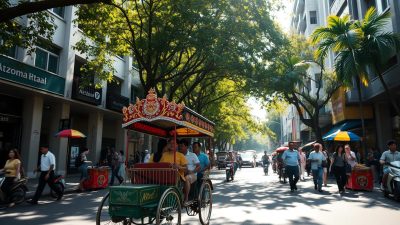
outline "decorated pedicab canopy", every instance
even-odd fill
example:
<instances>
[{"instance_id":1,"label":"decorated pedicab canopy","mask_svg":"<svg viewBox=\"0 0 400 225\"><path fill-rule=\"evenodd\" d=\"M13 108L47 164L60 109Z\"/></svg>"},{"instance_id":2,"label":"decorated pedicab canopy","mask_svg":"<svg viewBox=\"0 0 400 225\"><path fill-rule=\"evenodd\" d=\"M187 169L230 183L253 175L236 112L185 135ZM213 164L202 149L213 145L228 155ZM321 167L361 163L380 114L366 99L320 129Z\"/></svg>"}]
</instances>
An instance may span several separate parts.
<instances>
[{"instance_id":1,"label":"decorated pedicab canopy","mask_svg":"<svg viewBox=\"0 0 400 225\"><path fill-rule=\"evenodd\" d=\"M146 98L141 100L137 97L135 105L131 104L127 107L123 107L122 111L123 113L123 122L122 127L128 129L161 137L165 137L174 136L175 129L177 137L197 137L214 136L214 123L192 110L188 108L182 103L169 102L166 97L158 98L154 89L150 89Z\"/></svg>"}]
</instances>

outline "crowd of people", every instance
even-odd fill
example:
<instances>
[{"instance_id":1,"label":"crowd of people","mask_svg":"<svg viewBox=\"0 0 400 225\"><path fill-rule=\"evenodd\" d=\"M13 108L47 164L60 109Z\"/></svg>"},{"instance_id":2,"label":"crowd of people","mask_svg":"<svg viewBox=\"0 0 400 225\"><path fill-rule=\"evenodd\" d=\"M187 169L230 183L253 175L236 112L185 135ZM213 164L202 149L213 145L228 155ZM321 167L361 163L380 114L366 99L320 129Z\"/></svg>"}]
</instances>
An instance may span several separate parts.
<instances>
[{"instance_id":1,"label":"crowd of people","mask_svg":"<svg viewBox=\"0 0 400 225\"><path fill-rule=\"evenodd\" d=\"M337 145L333 153L329 154L320 143L313 143L313 149L308 154L300 148L296 150L294 142L289 142L289 146L287 150L280 154L275 154L272 158L273 164L280 162L284 167L285 175L289 180L289 184L291 192L297 191L297 181L305 179L305 174L312 175L314 184L314 189L319 192L323 192L323 187L327 185L328 173L332 174L335 178L339 193L345 193L345 187L352 170L360 161L360 157L351 148L350 144L341 145ZM389 140L387 143L388 150L384 152L380 156L379 152L371 148L368 151L366 159L366 165L371 168L375 183L381 183L381 189L385 189L386 180L388 171L387 167L388 163L395 161L400 161L400 154L397 150L397 146L395 140ZM382 173L380 169L381 165L383 168ZM280 168L274 168L274 170L279 170Z\"/></svg>"}]
</instances>

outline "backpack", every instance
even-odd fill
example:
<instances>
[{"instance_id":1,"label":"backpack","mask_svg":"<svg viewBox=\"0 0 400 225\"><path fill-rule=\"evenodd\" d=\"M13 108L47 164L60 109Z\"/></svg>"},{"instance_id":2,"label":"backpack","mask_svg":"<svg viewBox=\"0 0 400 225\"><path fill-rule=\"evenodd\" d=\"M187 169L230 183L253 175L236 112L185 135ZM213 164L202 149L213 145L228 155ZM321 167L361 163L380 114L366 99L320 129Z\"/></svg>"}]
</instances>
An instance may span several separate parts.
<instances>
[{"instance_id":1,"label":"backpack","mask_svg":"<svg viewBox=\"0 0 400 225\"><path fill-rule=\"evenodd\" d=\"M82 157L80 154L75 158L75 167L78 168L83 164Z\"/></svg>"}]
</instances>

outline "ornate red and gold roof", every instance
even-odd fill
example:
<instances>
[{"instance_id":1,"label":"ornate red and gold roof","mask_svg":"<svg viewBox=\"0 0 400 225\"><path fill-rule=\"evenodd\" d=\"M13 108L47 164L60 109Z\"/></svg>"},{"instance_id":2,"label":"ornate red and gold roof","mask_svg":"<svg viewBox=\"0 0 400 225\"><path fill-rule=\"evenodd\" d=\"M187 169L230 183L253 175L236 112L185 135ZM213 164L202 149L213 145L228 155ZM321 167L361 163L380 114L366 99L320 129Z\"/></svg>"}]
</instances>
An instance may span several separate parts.
<instances>
[{"instance_id":1,"label":"ornate red and gold roof","mask_svg":"<svg viewBox=\"0 0 400 225\"><path fill-rule=\"evenodd\" d=\"M214 123L192 110L188 108L182 103L169 102L165 96L162 98L158 98L154 89L150 89L146 98L141 100L137 98L136 103L122 108L123 116L123 122L122 127L128 129L161 137L165 137L172 136L175 131L178 137L193 137L214 136Z\"/></svg>"}]
</instances>

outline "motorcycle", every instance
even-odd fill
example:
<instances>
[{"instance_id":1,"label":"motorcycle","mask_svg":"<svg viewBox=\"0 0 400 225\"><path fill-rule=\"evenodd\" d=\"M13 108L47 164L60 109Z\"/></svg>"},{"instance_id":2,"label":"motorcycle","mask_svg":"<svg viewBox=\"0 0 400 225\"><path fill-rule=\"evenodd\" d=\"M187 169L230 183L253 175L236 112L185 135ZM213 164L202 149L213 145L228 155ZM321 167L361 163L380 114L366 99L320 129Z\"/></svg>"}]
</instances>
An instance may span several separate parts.
<instances>
[{"instance_id":1,"label":"motorcycle","mask_svg":"<svg viewBox=\"0 0 400 225\"><path fill-rule=\"evenodd\" d=\"M27 178L21 178L13 184L10 190L11 193L10 196L6 196L6 195L0 188L0 200L1 204L6 204L10 203L19 204L25 201L26 191L27 193L28 189L26 185L27 183ZM5 180L5 178L4 173L0 173L0 187L2 187Z\"/></svg>"},{"instance_id":2,"label":"motorcycle","mask_svg":"<svg viewBox=\"0 0 400 225\"><path fill-rule=\"evenodd\" d=\"M385 197L388 197L389 195L393 195L393 196L396 201L400 201L400 161L395 161L388 164L389 173L388 174L388 178L386 182L386 187L383 191Z\"/></svg>"},{"instance_id":3,"label":"motorcycle","mask_svg":"<svg viewBox=\"0 0 400 225\"><path fill-rule=\"evenodd\" d=\"M269 163L263 163L263 170L265 175L268 175Z\"/></svg>"},{"instance_id":4,"label":"motorcycle","mask_svg":"<svg viewBox=\"0 0 400 225\"><path fill-rule=\"evenodd\" d=\"M235 171L234 166L235 162L227 162L226 165L226 181L229 182L229 180L232 180L233 182L234 178Z\"/></svg>"},{"instance_id":5,"label":"motorcycle","mask_svg":"<svg viewBox=\"0 0 400 225\"><path fill-rule=\"evenodd\" d=\"M64 193L65 187L65 180L63 175L55 175L53 182L56 187L60 190L61 190L62 193ZM50 196L54 198L58 198L58 194L51 189L50 190Z\"/></svg>"}]
</instances>

